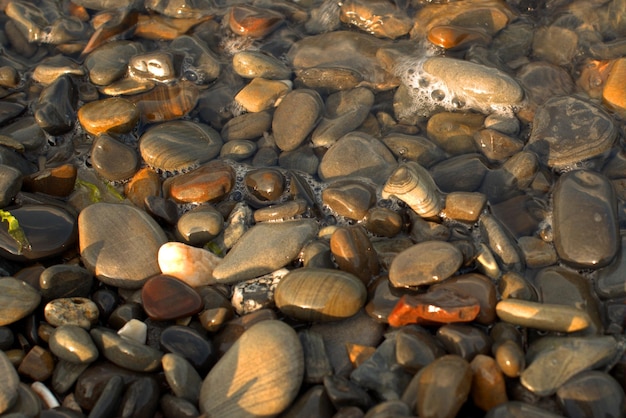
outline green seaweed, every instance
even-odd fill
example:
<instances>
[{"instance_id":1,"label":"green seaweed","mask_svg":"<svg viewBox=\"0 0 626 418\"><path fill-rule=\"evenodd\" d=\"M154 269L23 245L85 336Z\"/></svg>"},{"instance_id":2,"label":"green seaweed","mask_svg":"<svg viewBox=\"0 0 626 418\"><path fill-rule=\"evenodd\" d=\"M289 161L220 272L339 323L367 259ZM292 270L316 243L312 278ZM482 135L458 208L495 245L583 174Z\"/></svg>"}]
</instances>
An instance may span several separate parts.
<instances>
[{"instance_id":1,"label":"green seaweed","mask_svg":"<svg viewBox=\"0 0 626 418\"><path fill-rule=\"evenodd\" d=\"M204 248L221 257L223 256L223 252L218 244L212 241L205 244Z\"/></svg>"},{"instance_id":2,"label":"green seaweed","mask_svg":"<svg viewBox=\"0 0 626 418\"><path fill-rule=\"evenodd\" d=\"M7 222L8 226L8 234L15 240L18 245L18 254L21 254L24 249L29 250L31 249L31 245L26 237L26 236L17 219L8 211L0 210L0 221Z\"/></svg>"},{"instance_id":3,"label":"green seaweed","mask_svg":"<svg viewBox=\"0 0 626 418\"><path fill-rule=\"evenodd\" d=\"M101 201L101 195L100 191L97 186L92 183L76 178L76 183L77 185L85 187L89 192L89 198L92 203L96 203Z\"/></svg>"}]
</instances>

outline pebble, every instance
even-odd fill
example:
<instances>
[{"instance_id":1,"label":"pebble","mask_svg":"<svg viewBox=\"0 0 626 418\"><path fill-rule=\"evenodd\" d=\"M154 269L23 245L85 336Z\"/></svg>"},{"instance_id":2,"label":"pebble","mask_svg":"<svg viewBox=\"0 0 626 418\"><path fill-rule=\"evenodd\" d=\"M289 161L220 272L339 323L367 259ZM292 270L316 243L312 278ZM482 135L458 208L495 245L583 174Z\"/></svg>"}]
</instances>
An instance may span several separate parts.
<instances>
[{"instance_id":1,"label":"pebble","mask_svg":"<svg viewBox=\"0 0 626 418\"><path fill-rule=\"evenodd\" d=\"M446 351L451 354L455 354L460 356L468 361L472 361L475 356L481 354L487 354L491 351L492 342L491 338L483 331L479 328L470 324L455 323L444 325L437 330L436 337L439 342L443 345Z\"/></svg>"},{"instance_id":2,"label":"pebble","mask_svg":"<svg viewBox=\"0 0 626 418\"><path fill-rule=\"evenodd\" d=\"M340 18L342 22L355 26L361 30L381 38L386 38L395 39L404 35L408 34L412 26L412 21L403 10L390 4L384 0L379 0L367 2L356 0L350 0L342 4Z\"/></svg>"},{"instance_id":3,"label":"pebble","mask_svg":"<svg viewBox=\"0 0 626 418\"><path fill-rule=\"evenodd\" d=\"M606 416L618 416L623 413L624 403L624 393L622 388L614 378L607 374L597 371L586 371L578 374L559 387L556 393L560 403L569 416L582 416L586 414L593 416L603 415ZM580 395L585 393L585 397Z\"/></svg>"},{"instance_id":4,"label":"pebble","mask_svg":"<svg viewBox=\"0 0 626 418\"><path fill-rule=\"evenodd\" d=\"M101 281L107 284L124 288L137 289L151 276L160 273L156 255L161 245L165 243L167 239L161 227L144 212L130 205L103 203L96 203L85 208L79 215L78 224L81 259L87 268Z\"/></svg>"},{"instance_id":5,"label":"pebble","mask_svg":"<svg viewBox=\"0 0 626 418\"><path fill-rule=\"evenodd\" d=\"M478 220L487 202L487 198L483 193L469 192L451 192L453 193L446 194L443 215L446 217L457 221L473 223Z\"/></svg>"},{"instance_id":6,"label":"pebble","mask_svg":"<svg viewBox=\"0 0 626 418\"><path fill-rule=\"evenodd\" d=\"M70 164L64 164L57 167L44 169L22 178L24 190L35 193L40 192L53 196L62 197L68 197L74 189L78 172L75 166Z\"/></svg>"},{"instance_id":7,"label":"pebble","mask_svg":"<svg viewBox=\"0 0 626 418\"><path fill-rule=\"evenodd\" d=\"M431 140L426 137L417 135L410 135L392 132L384 136L382 140L385 144L392 152L397 159L405 159L409 161L414 161L422 166L427 168L438 162L444 160L446 156L445 152L436 144Z\"/></svg>"},{"instance_id":8,"label":"pebble","mask_svg":"<svg viewBox=\"0 0 626 418\"><path fill-rule=\"evenodd\" d=\"M280 269L272 273L253 279L238 283L233 286L231 302L233 307L239 315L244 315L265 308L271 308L274 304L274 291L280 280L288 273L288 269Z\"/></svg>"},{"instance_id":9,"label":"pebble","mask_svg":"<svg viewBox=\"0 0 626 418\"><path fill-rule=\"evenodd\" d=\"M267 274L284 267L296 258L306 243L314 238L318 231L318 226L314 221L307 219L303 219L271 224L256 224L246 232L213 271L213 276L218 283L234 283ZM263 251L263 260L259 260L255 255L259 251Z\"/></svg>"},{"instance_id":10,"label":"pebble","mask_svg":"<svg viewBox=\"0 0 626 418\"><path fill-rule=\"evenodd\" d=\"M366 299L366 289L361 280L349 273L330 269L308 268L301 268L290 272L280 281L275 291L275 304L285 315L304 321L316 322L321 321L330 321L353 316L358 310L364 306Z\"/></svg>"},{"instance_id":11,"label":"pebble","mask_svg":"<svg viewBox=\"0 0 626 418\"><path fill-rule=\"evenodd\" d=\"M607 266L597 270L597 280L594 281L595 290L600 297L604 299L614 299L626 296L626 287L620 273L622 267L626 261L625 253L626 247L625 237L621 236L620 248L614 260Z\"/></svg>"},{"instance_id":12,"label":"pebble","mask_svg":"<svg viewBox=\"0 0 626 418\"><path fill-rule=\"evenodd\" d=\"M283 98L291 89L291 82L280 80L269 80L261 78L255 78L242 89L235 97L235 102L249 112L260 112L269 109L278 105Z\"/></svg>"},{"instance_id":13,"label":"pebble","mask_svg":"<svg viewBox=\"0 0 626 418\"><path fill-rule=\"evenodd\" d=\"M140 118L143 122L152 123L174 120L185 116L197 105L199 96L198 86L188 81L184 80L176 84L170 85L159 84L149 91L135 95L130 97L137 107L140 113Z\"/></svg>"},{"instance_id":14,"label":"pebble","mask_svg":"<svg viewBox=\"0 0 626 418\"><path fill-rule=\"evenodd\" d=\"M39 280L39 287L43 300L47 302L57 298L72 297L88 297L92 287L93 281L93 276L85 269L77 265L53 265L42 271Z\"/></svg>"},{"instance_id":15,"label":"pebble","mask_svg":"<svg viewBox=\"0 0 626 418\"><path fill-rule=\"evenodd\" d=\"M75 120L78 98L77 85L70 76L63 75L44 88L40 93L34 114L35 119L37 123L43 130L52 135L60 135L69 132L73 128Z\"/></svg>"},{"instance_id":16,"label":"pebble","mask_svg":"<svg viewBox=\"0 0 626 418\"><path fill-rule=\"evenodd\" d=\"M218 160L213 160L201 165L196 169L187 173L173 177L163 186L169 189L168 195L177 203L197 203L216 202L222 200L233 188L235 181L235 174L233 169L230 165Z\"/></svg>"},{"instance_id":17,"label":"pebble","mask_svg":"<svg viewBox=\"0 0 626 418\"><path fill-rule=\"evenodd\" d=\"M374 205L376 198L376 189L369 183L352 180L337 180L329 184L322 192L322 202L338 214L347 218L356 220L360 220L364 218L370 208Z\"/></svg>"},{"instance_id":18,"label":"pebble","mask_svg":"<svg viewBox=\"0 0 626 418\"><path fill-rule=\"evenodd\" d=\"M177 237L184 243L191 245L203 245L219 235L223 228L224 218L222 214L211 205L200 205L192 210L181 215L176 224Z\"/></svg>"},{"instance_id":19,"label":"pebble","mask_svg":"<svg viewBox=\"0 0 626 418\"><path fill-rule=\"evenodd\" d=\"M218 155L222 146L222 140L218 132L208 125L186 121L171 121L154 126L146 131L139 140L139 150L144 161L154 169L170 172L182 172L208 162Z\"/></svg>"},{"instance_id":20,"label":"pebble","mask_svg":"<svg viewBox=\"0 0 626 418\"><path fill-rule=\"evenodd\" d=\"M240 51L233 55L232 62L234 71L242 77L250 79L259 78L274 80L282 80L291 78L291 71L283 62L268 54L258 51Z\"/></svg>"},{"instance_id":21,"label":"pebble","mask_svg":"<svg viewBox=\"0 0 626 418\"><path fill-rule=\"evenodd\" d=\"M389 269L389 278L392 284L397 287L409 287L433 284L445 280L458 270L463 261L463 257L459 250L453 245L449 243L440 241L429 241L416 244L399 253L394 259Z\"/></svg>"},{"instance_id":22,"label":"pebble","mask_svg":"<svg viewBox=\"0 0 626 418\"><path fill-rule=\"evenodd\" d=\"M607 113L595 104L581 99L575 96L564 96L551 98L537 108L530 137L526 145L526 149L535 152L538 156L541 162L554 169L563 169L585 160L599 156L611 149L617 134L615 124Z\"/></svg>"},{"instance_id":23,"label":"pebble","mask_svg":"<svg viewBox=\"0 0 626 418\"><path fill-rule=\"evenodd\" d=\"M288 326L280 321L268 320L256 324L244 333L211 370L204 380L200 391L199 402L201 412L210 415L237 417L243 417L252 415L261 416L277 415L284 411L296 397L303 379L304 367L302 348L296 333Z\"/></svg>"},{"instance_id":24,"label":"pebble","mask_svg":"<svg viewBox=\"0 0 626 418\"><path fill-rule=\"evenodd\" d=\"M224 141L239 140L254 140L261 137L272 129L273 120L275 119L275 114L268 110L263 112L247 113L234 117L226 122L222 128L221 135ZM273 135L276 136L276 131Z\"/></svg>"},{"instance_id":25,"label":"pebble","mask_svg":"<svg viewBox=\"0 0 626 418\"><path fill-rule=\"evenodd\" d=\"M95 171L103 178L109 181L125 181L133 177L137 170L139 165L139 157L137 153L133 148L114 138L105 134L101 134L93 142L91 152L91 162Z\"/></svg>"},{"instance_id":26,"label":"pebble","mask_svg":"<svg viewBox=\"0 0 626 418\"><path fill-rule=\"evenodd\" d=\"M132 130L139 118L139 112L136 105L130 101L120 97L113 97L87 103L78 110L78 119L85 131L95 136L105 133L126 133Z\"/></svg>"},{"instance_id":27,"label":"pebble","mask_svg":"<svg viewBox=\"0 0 626 418\"><path fill-rule=\"evenodd\" d=\"M0 354L0 368L2 371L0 381L1 381L0 388L0 413L5 413L14 405L17 400L18 394L18 387L20 383L20 380L16 370L3 350Z\"/></svg>"},{"instance_id":28,"label":"pebble","mask_svg":"<svg viewBox=\"0 0 626 418\"><path fill-rule=\"evenodd\" d=\"M170 353L165 353L162 358L162 363L164 374L170 388L177 397L185 399L195 404L198 400L202 379L198 373L189 362L179 355Z\"/></svg>"},{"instance_id":29,"label":"pebble","mask_svg":"<svg viewBox=\"0 0 626 418\"><path fill-rule=\"evenodd\" d=\"M75 325L88 330L97 323L99 315L99 311L94 302L87 298L76 297L70 298L60 298L52 300L45 305L44 314L46 321L51 325L57 327L64 325Z\"/></svg>"},{"instance_id":30,"label":"pebble","mask_svg":"<svg viewBox=\"0 0 626 418\"><path fill-rule=\"evenodd\" d=\"M511 323L537 329L550 331L565 332L572 332L584 330L591 325L591 320L586 312L575 307L551 303L541 303L522 300L507 299L499 302L496 306L496 311L499 318Z\"/></svg>"},{"instance_id":31,"label":"pebble","mask_svg":"<svg viewBox=\"0 0 626 418\"><path fill-rule=\"evenodd\" d=\"M437 290L432 290L420 295L403 295L387 318L390 326L399 327L410 323L423 324L461 322L471 322L476 318L480 310L480 306L474 297L461 296L450 290L440 288Z\"/></svg>"},{"instance_id":32,"label":"pebble","mask_svg":"<svg viewBox=\"0 0 626 418\"><path fill-rule=\"evenodd\" d=\"M157 275L148 279L144 284L141 291L142 301L144 309L150 318L157 321L167 321L191 316L199 312L203 308L203 303L199 294L191 287L182 281L170 276L164 275Z\"/></svg>"},{"instance_id":33,"label":"pebble","mask_svg":"<svg viewBox=\"0 0 626 418\"><path fill-rule=\"evenodd\" d=\"M143 52L143 47L138 43L127 41L113 41L103 45L89 54L85 60L84 64L89 74L89 78L92 83L99 86L107 85L123 77L126 72L128 63L131 57L139 53Z\"/></svg>"},{"instance_id":34,"label":"pebble","mask_svg":"<svg viewBox=\"0 0 626 418\"><path fill-rule=\"evenodd\" d=\"M330 238L330 249L335 261L341 270L348 272L356 276L366 285L379 274L380 268L377 256L364 228L357 226L351 227L338 227Z\"/></svg>"},{"instance_id":35,"label":"pebble","mask_svg":"<svg viewBox=\"0 0 626 418\"><path fill-rule=\"evenodd\" d=\"M148 327L145 322L135 319L130 319L117 331L118 335L119 335L125 338L131 339L140 343L145 344L147 340L147 335Z\"/></svg>"},{"instance_id":36,"label":"pebble","mask_svg":"<svg viewBox=\"0 0 626 418\"><path fill-rule=\"evenodd\" d=\"M597 269L610 263L617 253L620 243L618 232L614 190L606 177L596 172L588 170L579 170L561 175L554 188L553 198L554 202L553 217L554 245L559 258L572 267ZM585 204L576 209L570 204L574 201Z\"/></svg>"},{"instance_id":37,"label":"pebble","mask_svg":"<svg viewBox=\"0 0 626 418\"><path fill-rule=\"evenodd\" d=\"M41 300L41 296L39 292L27 283L12 277L5 277L0 280L0 327L14 323L32 313L38 307Z\"/></svg>"},{"instance_id":38,"label":"pebble","mask_svg":"<svg viewBox=\"0 0 626 418\"><path fill-rule=\"evenodd\" d=\"M285 96L277 107L272 120L272 130L276 144L282 151L292 151L296 149L305 142L308 136L318 124L324 112L324 104L320 95L317 91L310 89L296 89L285 95Z\"/></svg>"},{"instance_id":39,"label":"pebble","mask_svg":"<svg viewBox=\"0 0 626 418\"><path fill-rule=\"evenodd\" d=\"M239 161L243 161L251 157L256 154L257 148L257 143L247 140L232 140L225 143L222 147L220 153L220 158L228 160Z\"/></svg>"},{"instance_id":40,"label":"pebble","mask_svg":"<svg viewBox=\"0 0 626 418\"><path fill-rule=\"evenodd\" d=\"M120 336L106 328L96 327L91 330L90 334L101 354L112 363L131 371L144 372L148 372L158 370L161 366L161 360L163 353L151 347Z\"/></svg>"},{"instance_id":41,"label":"pebble","mask_svg":"<svg viewBox=\"0 0 626 418\"><path fill-rule=\"evenodd\" d=\"M479 354L471 361L470 365L472 372L472 385L471 394L474 404L486 412L499 405L508 401L505 384L505 380L501 370L495 360L491 357Z\"/></svg>"},{"instance_id":42,"label":"pebble","mask_svg":"<svg viewBox=\"0 0 626 418\"><path fill-rule=\"evenodd\" d=\"M67 324L56 327L48 342L50 351L59 358L66 361L76 363L90 363L96 360L99 354L96 347L87 331L79 326Z\"/></svg>"},{"instance_id":43,"label":"pebble","mask_svg":"<svg viewBox=\"0 0 626 418\"><path fill-rule=\"evenodd\" d=\"M624 76L626 60L622 59L618 59L611 67L610 71L602 92L602 102L609 109L615 112L622 117L625 115L626 107L626 102L624 101L624 97L620 92L618 87L622 81Z\"/></svg>"},{"instance_id":44,"label":"pebble","mask_svg":"<svg viewBox=\"0 0 626 418\"><path fill-rule=\"evenodd\" d=\"M42 382L47 380L53 374L55 359L50 351L38 345L32 347L21 361L17 370L19 374L33 380Z\"/></svg>"}]
</instances>

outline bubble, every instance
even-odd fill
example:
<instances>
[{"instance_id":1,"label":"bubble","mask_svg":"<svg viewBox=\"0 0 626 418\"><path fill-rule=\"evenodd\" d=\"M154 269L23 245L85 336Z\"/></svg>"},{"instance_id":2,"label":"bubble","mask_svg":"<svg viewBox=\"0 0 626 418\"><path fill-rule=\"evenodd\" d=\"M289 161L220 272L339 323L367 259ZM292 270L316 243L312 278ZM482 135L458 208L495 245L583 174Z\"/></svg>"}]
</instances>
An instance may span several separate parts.
<instances>
[{"instance_id":1,"label":"bubble","mask_svg":"<svg viewBox=\"0 0 626 418\"><path fill-rule=\"evenodd\" d=\"M442 90L436 89L438 90L434 90L431 94L432 99L438 101L438 102L442 101L446 98L446 94Z\"/></svg>"}]
</instances>

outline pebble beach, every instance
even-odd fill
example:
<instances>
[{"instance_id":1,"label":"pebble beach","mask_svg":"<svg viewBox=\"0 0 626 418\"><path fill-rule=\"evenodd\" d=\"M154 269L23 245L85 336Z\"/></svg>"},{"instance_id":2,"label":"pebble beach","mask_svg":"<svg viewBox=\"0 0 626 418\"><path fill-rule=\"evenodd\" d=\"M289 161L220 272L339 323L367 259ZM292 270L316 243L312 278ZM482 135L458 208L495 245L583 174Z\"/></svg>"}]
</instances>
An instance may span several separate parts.
<instances>
[{"instance_id":1,"label":"pebble beach","mask_svg":"<svg viewBox=\"0 0 626 418\"><path fill-rule=\"evenodd\" d=\"M626 0L59 0L0 0L0 417L283 418L625 417L626 411L626 160L624 132L626 113Z\"/></svg>"}]
</instances>

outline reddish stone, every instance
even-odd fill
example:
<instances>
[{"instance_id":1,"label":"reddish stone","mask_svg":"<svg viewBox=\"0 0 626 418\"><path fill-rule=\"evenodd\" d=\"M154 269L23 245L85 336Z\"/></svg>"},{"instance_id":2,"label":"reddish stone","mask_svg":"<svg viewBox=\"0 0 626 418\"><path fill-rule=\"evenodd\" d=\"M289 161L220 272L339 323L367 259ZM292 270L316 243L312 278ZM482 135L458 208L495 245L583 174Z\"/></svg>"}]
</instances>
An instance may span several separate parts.
<instances>
[{"instance_id":1,"label":"reddish stone","mask_svg":"<svg viewBox=\"0 0 626 418\"><path fill-rule=\"evenodd\" d=\"M435 45L447 49L453 49L468 46L471 44L487 44L491 41L491 37L485 33L485 31L479 28L469 28L460 26L444 25L432 27L428 33L428 40Z\"/></svg>"},{"instance_id":2,"label":"reddish stone","mask_svg":"<svg viewBox=\"0 0 626 418\"><path fill-rule=\"evenodd\" d=\"M143 306L145 311L151 319L164 321L177 319L193 315L199 312L203 307L203 302L199 293L194 289L185 283L173 277L165 275L156 275L147 280L142 289L142 296Z\"/></svg>"},{"instance_id":3,"label":"reddish stone","mask_svg":"<svg viewBox=\"0 0 626 418\"><path fill-rule=\"evenodd\" d=\"M148 167L138 170L128 184L125 185L125 192L126 196L132 203L141 208L144 208L145 199L150 196L159 196L161 188L161 181L159 176L155 171Z\"/></svg>"},{"instance_id":4,"label":"reddish stone","mask_svg":"<svg viewBox=\"0 0 626 418\"><path fill-rule=\"evenodd\" d=\"M66 197L70 195L74 189L77 175L77 170L75 166L71 164L66 164L53 168L47 168L25 177L23 180L24 190L32 192L40 192L59 197Z\"/></svg>"},{"instance_id":5,"label":"reddish stone","mask_svg":"<svg viewBox=\"0 0 626 418\"><path fill-rule=\"evenodd\" d=\"M480 312L476 318L476 322L481 324L488 325L494 322L496 318L496 313L495 308L497 301L496 289L494 283L487 277L481 274L473 273L452 277L439 284L432 286L431 291L440 288L445 288L459 295L476 298L480 305Z\"/></svg>"},{"instance_id":6,"label":"reddish stone","mask_svg":"<svg viewBox=\"0 0 626 418\"><path fill-rule=\"evenodd\" d=\"M262 38L277 28L284 21L284 16L277 12L267 9L263 9L248 5L237 5L230 8L229 19L229 25L232 31L238 35L247 36L255 38Z\"/></svg>"},{"instance_id":7,"label":"reddish stone","mask_svg":"<svg viewBox=\"0 0 626 418\"><path fill-rule=\"evenodd\" d=\"M423 324L444 324L462 322L471 322L476 318L480 311L480 304L475 298L467 296L461 296L445 288L439 288L424 294L416 295L405 295L401 297L396 306L389 316L388 321L391 326L397 327L412 323Z\"/></svg>"},{"instance_id":8,"label":"reddish stone","mask_svg":"<svg viewBox=\"0 0 626 418\"><path fill-rule=\"evenodd\" d=\"M170 196L178 203L195 203L214 202L223 199L231 190L234 184L235 180L234 170L228 165L221 161L215 160L204 165L193 171L175 177L168 183Z\"/></svg>"},{"instance_id":9,"label":"reddish stone","mask_svg":"<svg viewBox=\"0 0 626 418\"><path fill-rule=\"evenodd\" d=\"M375 275L379 274L380 268L377 255L363 227L359 226L353 226L351 227L339 227L332 235L330 239L330 248L336 262L341 270L354 274L367 286Z\"/></svg>"}]
</instances>

